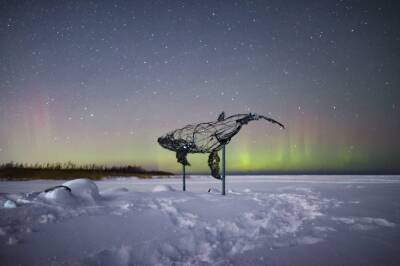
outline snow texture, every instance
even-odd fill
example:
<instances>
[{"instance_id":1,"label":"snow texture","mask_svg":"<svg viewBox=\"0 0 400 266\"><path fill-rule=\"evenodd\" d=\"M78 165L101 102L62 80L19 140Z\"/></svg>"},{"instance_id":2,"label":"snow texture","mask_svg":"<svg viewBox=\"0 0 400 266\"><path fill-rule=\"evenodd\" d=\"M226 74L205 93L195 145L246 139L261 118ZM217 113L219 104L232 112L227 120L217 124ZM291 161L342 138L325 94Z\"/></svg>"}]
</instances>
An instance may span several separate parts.
<instances>
[{"instance_id":1,"label":"snow texture","mask_svg":"<svg viewBox=\"0 0 400 266\"><path fill-rule=\"evenodd\" d=\"M152 190L152 192L163 192L170 191L174 191L176 190L171 187L172 186L166 185L159 185L155 186Z\"/></svg>"},{"instance_id":2,"label":"snow texture","mask_svg":"<svg viewBox=\"0 0 400 266\"><path fill-rule=\"evenodd\" d=\"M0 192L0 255L3 265L234 265L318 265L322 264L357 265L357 261L364 261L363 265L395 265L398 260L399 228L398 204L389 204L399 199L400 180L396 177L288 177L237 176L228 178L229 193L225 197L220 195L220 183L203 177L192 177L187 182L187 192L182 192L180 179L164 179L142 180L129 178L94 182L87 179L72 180L64 183L52 181L1 182ZM46 193L41 191L48 187L61 184L71 188L71 192L63 188L58 188ZM336 253L347 254L341 257L331 255ZM368 231L368 238L363 236Z\"/></svg>"}]
</instances>

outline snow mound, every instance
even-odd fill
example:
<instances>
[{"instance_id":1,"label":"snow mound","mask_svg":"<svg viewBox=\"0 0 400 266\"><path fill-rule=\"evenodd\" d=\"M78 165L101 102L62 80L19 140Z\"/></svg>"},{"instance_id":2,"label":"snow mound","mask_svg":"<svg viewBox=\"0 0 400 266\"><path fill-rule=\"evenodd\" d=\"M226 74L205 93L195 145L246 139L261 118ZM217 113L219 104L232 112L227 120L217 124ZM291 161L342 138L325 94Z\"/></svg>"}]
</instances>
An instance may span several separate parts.
<instances>
[{"instance_id":1,"label":"snow mound","mask_svg":"<svg viewBox=\"0 0 400 266\"><path fill-rule=\"evenodd\" d=\"M15 202L11 200L7 200L4 204L4 206L3 204L4 208L16 208L17 206Z\"/></svg>"},{"instance_id":2,"label":"snow mound","mask_svg":"<svg viewBox=\"0 0 400 266\"><path fill-rule=\"evenodd\" d=\"M177 191L169 185L159 185L155 186L152 190L152 192L168 192Z\"/></svg>"},{"instance_id":3,"label":"snow mound","mask_svg":"<svg viewBox=\"0 0 400 266\"><path fill-rule=\"evenodd\" d=\"M99 200L100 198L99 190L96 184L92 181L88 179L75 179L77 180L73 180L63 183L62 185L70 188L72 192L71 193L76 197L85 201L93 202ZM61 197L61 195L66 195L62 192L59 192ZM70 192L66 191L64 191L68 193Z\"/></svg>"},{"instance_id":4,"label":"snow mound","mask_svg":"<svg viewBox=\"0 0 400 266\"><path fill-rule=\"evenodd\" d=\"M48 192L44 192L44 195L43 195L45 199L53 201L60 203L69 203L74 201L75 199L71 193L67 190L63 188L58 188Z\"/></svg>"},{"instance_id":5,"label":"snow mound","mask_svg":"<svg viewBox=\"0 0 400 266\"><path fill-rule=\"evenodd\" d=\"M95 202L100 199L99 189L96 184L92 181L88 179L77 179L66 182L61 185L72 189L70 191L63 187L58 187L51 190L47 192L42 192L39 197L43 198L47 201L54 202L60 204L70 204L74 205L80 203L91 203Z\"/></svg>"},{"instance_id":6,"label":"snow mound","mask_svg":"<svg viewBox=\"0 0 400 266\"><path fill-rule=\"evenodd\" d=\"M394 227L397 225L394 223L390 222L387 220L382 218L368 217L332 217L331 219L334 221L340 222L347 225L350 225L352 229L359 230L370 230L375 229L378 227Z\"/></svg>"}]
</instances>

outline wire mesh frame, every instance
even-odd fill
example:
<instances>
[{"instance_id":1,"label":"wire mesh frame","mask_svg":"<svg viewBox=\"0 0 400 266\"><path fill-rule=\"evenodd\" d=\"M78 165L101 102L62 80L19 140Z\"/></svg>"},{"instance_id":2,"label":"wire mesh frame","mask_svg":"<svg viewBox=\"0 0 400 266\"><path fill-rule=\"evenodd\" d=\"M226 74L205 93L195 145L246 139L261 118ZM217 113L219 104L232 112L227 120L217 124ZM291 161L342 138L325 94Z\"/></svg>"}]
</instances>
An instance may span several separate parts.
<instances>
[{"instance_id":1,"label":"wire mesh frame","mask_svg":"<svg viewBox=\"0 0 400 266\"><path fill-rule=\"evenodd\" d=\"M217 121L195 124L191 124L179 129L174 130L159 138L158 141L161 146L169 150L175 151L177 160L180 163L184 166L190 165L186 157L188 153L210 153L208 161L212 176L218 179L221 179L219 165L220 159L217 152L230 142L231 138L239 132L242 126L253 120L263 119L280 126L284 129L284 125L274 119L261 115L249 113L250 114L238 114L230 116L226 118L224 112L222 112ZM223 182L225 185L225 158L223 158ZM185 180L185 172L183 175L183 180ZM223 150L223 157L225 156L225 152Z\"/></svg>"}]
</instances>

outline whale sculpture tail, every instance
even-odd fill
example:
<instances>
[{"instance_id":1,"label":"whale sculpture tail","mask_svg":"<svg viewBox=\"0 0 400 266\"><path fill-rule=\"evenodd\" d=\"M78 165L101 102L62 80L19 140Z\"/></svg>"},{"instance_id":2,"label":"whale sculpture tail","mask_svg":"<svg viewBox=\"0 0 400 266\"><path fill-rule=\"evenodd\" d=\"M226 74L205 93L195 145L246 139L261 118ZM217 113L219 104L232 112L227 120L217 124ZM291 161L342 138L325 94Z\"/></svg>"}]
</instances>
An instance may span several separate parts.
<instances>
[{"instance_id":1,"label":"whale sculpture tail","mask_svg":"<svg viewBox=\"0 0 400 266\"><path fill-rule=\"evenodd\" d=\"M283 124L273 119L263 115L261 115L254 113L248 113L250 114L242 115L236 115L239 116L243 116L236 121L242 125L246 124L251 121L263 119L274 124L276 124L280 126L283 130L285 128ZM232 117L234 117L233 115Z\"/></svg>"}]
</instances>

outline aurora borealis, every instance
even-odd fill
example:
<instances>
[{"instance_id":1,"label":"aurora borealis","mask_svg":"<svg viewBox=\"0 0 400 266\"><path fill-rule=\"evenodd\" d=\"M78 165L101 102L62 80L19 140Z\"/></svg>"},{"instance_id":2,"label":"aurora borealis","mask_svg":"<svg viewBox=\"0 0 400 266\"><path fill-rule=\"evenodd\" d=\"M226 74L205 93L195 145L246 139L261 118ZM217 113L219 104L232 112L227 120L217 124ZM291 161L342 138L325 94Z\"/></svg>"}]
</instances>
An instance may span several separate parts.
<instances>
[{"instance_id":1,"label":"aurora borealis","mask_svg":"<svg viewBox=\"0 0 400 266\"><path fill-rule=\"evenodd\" d=\"M71 161L80 164L93 163L111 165L137 164L149 169L180 171L180 165L176 163L175 154L160 147L156 141L158 137L171 130L188 124L215 120L221 111L230 114L252 112L267 115L284 123L287 129L283 130L261 121L251 123L242 129L227 147L227 163L230 171L258 172L271 171L363 171L400 172L400 166L400 76L400 31L399 4L395 1L53 1L2 1L0 7L0 162L15 161L25 163ZM190 172L207 172L207 155L189 155Z\"/></svg>"}]
</instances>

